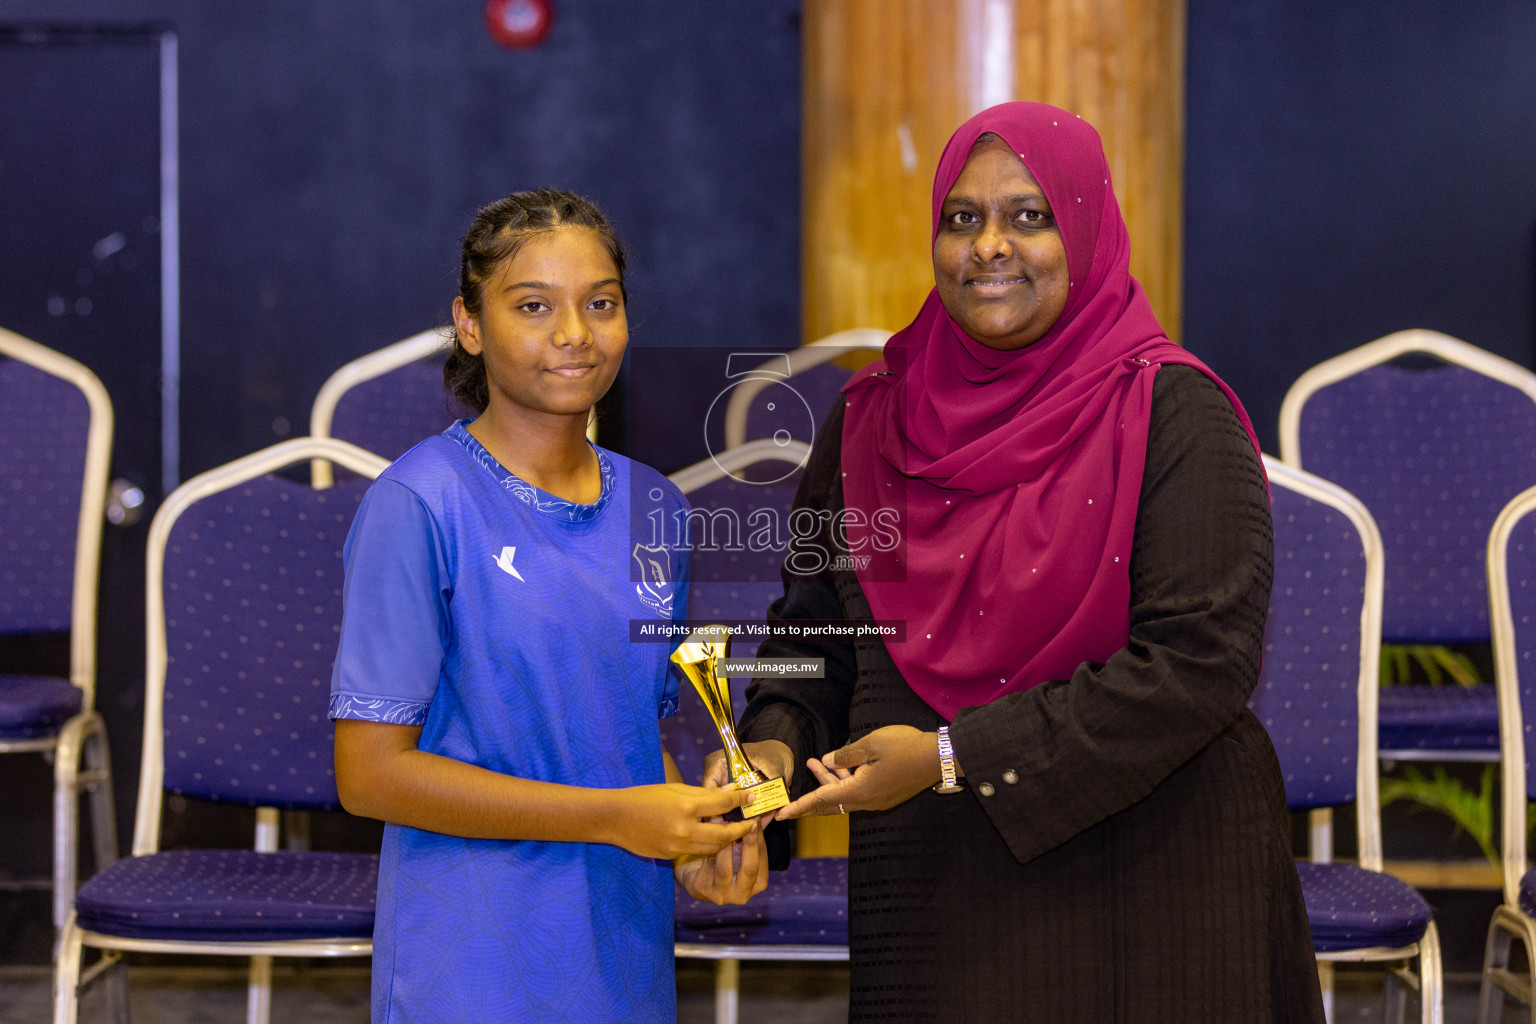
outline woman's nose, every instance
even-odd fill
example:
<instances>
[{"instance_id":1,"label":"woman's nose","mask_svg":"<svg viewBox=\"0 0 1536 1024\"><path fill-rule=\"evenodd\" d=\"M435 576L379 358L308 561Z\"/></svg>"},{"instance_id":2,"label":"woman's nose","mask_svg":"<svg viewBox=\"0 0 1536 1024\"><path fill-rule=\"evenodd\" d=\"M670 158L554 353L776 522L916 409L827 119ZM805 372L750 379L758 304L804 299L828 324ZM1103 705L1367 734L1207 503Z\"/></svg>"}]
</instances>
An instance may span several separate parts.
<instances>
[{"instance_id":1,"label":"woman's nose","mask_svg":"<svg viewBox=\"0 0 1536 1024\"><path fill-rule=\"evenodd\" d=\"M984 224L976 242L976 256L983 261L1009 257L1011 248L1007 235L995 221L988 219Z\"/></svg>"}]
</instances>

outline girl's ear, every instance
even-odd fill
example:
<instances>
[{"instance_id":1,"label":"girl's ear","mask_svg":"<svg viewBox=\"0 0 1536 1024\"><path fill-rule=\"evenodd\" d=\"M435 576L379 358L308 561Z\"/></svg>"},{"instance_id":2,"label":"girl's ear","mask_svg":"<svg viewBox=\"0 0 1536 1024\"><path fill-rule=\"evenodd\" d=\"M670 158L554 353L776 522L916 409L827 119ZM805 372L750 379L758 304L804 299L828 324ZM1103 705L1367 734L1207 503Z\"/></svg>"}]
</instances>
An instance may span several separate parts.
<instances>
[{"instance_id":1,"label":"girl's ear","mask_svg":"<svg viewBox=\"0 0 1536 1024\"><path fill-rule=\"evenodd\" d=\"M478 319L470 313L465 306L462 297L455 297L452 309L455 330L460 346L471 356L482 355L483 346L478 335Z\"/></svg>"}]
</instances>

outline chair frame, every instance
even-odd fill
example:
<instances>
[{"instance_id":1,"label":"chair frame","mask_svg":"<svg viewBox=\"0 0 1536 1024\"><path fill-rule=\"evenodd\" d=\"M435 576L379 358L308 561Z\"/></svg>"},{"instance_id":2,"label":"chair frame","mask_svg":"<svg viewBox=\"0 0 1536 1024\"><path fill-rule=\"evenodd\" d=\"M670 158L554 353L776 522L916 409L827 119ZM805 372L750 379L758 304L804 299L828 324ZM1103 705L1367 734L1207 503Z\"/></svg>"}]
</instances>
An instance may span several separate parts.
<instances>
[{"instance_id":1,"label":"chair frame","mask_svg":"<svg viewBox=\"0 0 1536 1024\"><path fill-rule=\"evenodd\" d=\"M1532 1020L1536 1023L1536 965L1529 961L1536 953L1536 921L1519 909L1520 880L1528 868L1525 823L1529 801L1516 639L1510 598L1507 559L1508 543L1517 524L1536 509L1536 486L1510 500L1492 526L1486 552L1496 683L1498 690L1502 765L1501 788L1502 876L1504 903L1495 910L1487 937L1477 1020L1499 1020L1504 994L1513 995L1532 1008ZM1511 941L1517 938L1524 943L1528 961L1527 974L1523 977L1508 970Z\"/></svg>"},{"instance_id":2,"label":"chair frame","mask_svg":"<svg viewBox=\"0 0 1536 1024\"><path fill-rule=\"evenodd\" d=\"M1443 333L1425 329L1410 329L1393 333L1315 365L1297 378L1284 396L1280 416L1280 441L1282 462L1304 469L1300 449L1300 421L1304 405L1317 391L1378 365L1407 354L1420 353L1432 355L1447 363L1469 369L1523 391L1536 403L1536 373L1518 364Z\"/></svg>"},{"instance_id":3,"label":"chair frame","mask_svg":"<svg viewBox=\"0 0 1536 1024\"><path fill-rule=\"evenodd\" d=\"M1363 503L1339 486L1266 455L1262 458L1270 481L1338 511L1355 527L1364 548L1366 573L1361 621L1359 681L1357 687L1357 765L1354 803L1359 867L1382 874L1384 865L1380 812L1377 703L1379 698L1379 663L1384 584L1384 549L1378 528ZM1421 940L1404 947L1373 947L1316 953L1330 1013L1332 964L1340 962L1383 962L1421 960L1417 976L1406 965L1389 969L1386 995L1395 1018L1401 1019L1403 993L1394 986L1397 979L1420 992L1423 1024L1441 1024L1443 1017L1443 967L1436 923L1431 919ZM1309 859L1315 863L1331 863L1333 843L1331 808L1309 811Z\"/></svg>"},{"instance_id":4,"label":"chair frame","mask_svg":"<svg viewBox=\"0 0 1536 1024\"><path fill-rule=\"evenodd\" d=\"M332 373L321 386L312 406L310 418L310 437L330 438L335 412L343 395L355 386L407 365L447 351L450 327L444 326L423 331L347 362ZM323 489L333 485L333 474L329 460L317 459L311 462L311 484L316 489Z\"/></svg>"},{"instance_id":5,"label":"chair frame","mask_svg":"<svg viewBox=\"0 0 1536 1024\"><path fill-rule=\"evenodd\" d=\"M143 744L132 856L158 853L163 802L164 760L163 715L168 656L164 612L165 548L175 521L196 502L278 469L306 460L322 459L372 479L387 467L389 461L339 439L303 437L287 440L199 475L183 483L165 500L153 519L148 536L146 595L146 663ZM349 938L230 942L129 938L82 930L71 910L66 921L57 960L54 990L54 1024L76 1024L79 992L109 964L104 960L82 975L80 963L84 946L108 951L236 956L251 957L247 1018L249 1024L266 1024L270 1017L272 956L321 957L370 956L372 939ZM279 810L271 807L257 807L254 849L262 853L278 850Z\"/></svg>"},{"instance_id":6,"label":"chair frame","mask_svg":"<svg viewBox=\"0 0 1536 1024\"><path fill-rule=\"evenodd\" d=\"M97 623L100 561L107 485L115 419L109 396L94 373L78 361L6 329L0 327L0 354L70 383L83 393L89 411L72 580L69 681L82 692L81 710L51 736L0 741L0 753L37 752L54 756L52 915L56 936L63 927L78 882L78 797L90 792L96 870L101 870L118 858L118 845L107 735L103 719L94 708L97 661Z\"/></svg>"},{"instance_id":7,"label":"chair frame","mask_svg":"<svg viewBox=\"0 0 1536 1024\"><path fill-rule=\"evenodd\" d=\"M1304 468L1300 447L1301 415L1306 402L1318 391L1368 369L1407 354L1429 354L1449 364L1471 370L1522 391L1536 404L1536 373L1516 363L1440 332L1426 329L1412 329L1395 332L1317 364L1298 377L1285 394L1280 413L1280 444L1283 462L1298 468ZM1497 762L1498 754L1493 751L1447 749L1394 749L1378 752L1381 757L1390 761Z\"/></svg>"},{"instance_id":8,"label":"chair frame","mask_svg":"<svg viewBox=\"0 0 1536 1024\"><path fill-rule=\"evenodd\" d=\"M715 962L715 1024L736 1024L739 1012L740 961L792 961L845 962L850 958L847 945L782 944L778 945L680 942L675 944L674 955L679 958L711 960ZM685 494L760 462L774 460L803 466L810 456L810 447L803 442L792 440L784 444L765 438L744 443L672 473L669 478ZM827 361L824 355L817 362Z\"/></svg>"},{"instance_id":9,"label":"chair frame","mask_svg":"<svg viewBox=\"0 0 1536 1024\"><path fill-rule=\"evenodd\" d=\"M770 384L783 382L810 368L835 359L853 350L867 350L880 353L893 332L875 328L852 328L812 341L783 355L777 355L755 368L738 375L743 381L735 387L727 404L724 419L725 444L727 451L736 449L747 443L746 433L748 416L753 399ZM789 369L788 377L781 371L787 357Z\"/></svg>"}]
</instances>

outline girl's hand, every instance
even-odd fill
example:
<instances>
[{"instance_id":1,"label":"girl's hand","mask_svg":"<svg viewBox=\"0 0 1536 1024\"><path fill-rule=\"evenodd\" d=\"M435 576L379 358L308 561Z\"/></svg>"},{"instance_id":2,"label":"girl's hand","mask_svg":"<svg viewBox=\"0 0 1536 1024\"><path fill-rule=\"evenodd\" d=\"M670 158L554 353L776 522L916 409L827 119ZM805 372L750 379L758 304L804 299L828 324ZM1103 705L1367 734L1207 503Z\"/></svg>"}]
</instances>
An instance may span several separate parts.
<instances>
[{"instance_id":1,"label":"girl's hand","mask_svg":"<svg viewBox=\"0 0 1536 1024\"><path fill-rule=\"evenodd\" d=\"M603 839L643 857L666 859L700 855L713 855L745 836L758 825L752 820L730 823L711 821L748 802L750 794L733 786L717 789L708 789L676 783L666 783L620 789Z\"/></svg>"},{"instance_id":2,"label":"girl's hand","mask_svg":"<svg viewBox=\"0 0 1536 1024\"><path fill-rule=\"evenodd\" d=\"M941 776L936 734L903 725L881 727L858 741L806 763L822 785L777 812L778 821L802 816L835 814L856 810L882 810L898 805L938 782Z\"/></svg>"},{"instance_id":3,"label":"girl's hand","mask_svg":"<svg viewBox=\"0 0 1536 1024\"><path fill-rule=\"evenodd\" d=\"M674 875L692 897L720 905L725 903L742 904L766 889L768 882L767 854L763 833L766 820L753 819L754 828L741 840L711 856L681 857L674 862Z\"/></svg>"}]
</instances>

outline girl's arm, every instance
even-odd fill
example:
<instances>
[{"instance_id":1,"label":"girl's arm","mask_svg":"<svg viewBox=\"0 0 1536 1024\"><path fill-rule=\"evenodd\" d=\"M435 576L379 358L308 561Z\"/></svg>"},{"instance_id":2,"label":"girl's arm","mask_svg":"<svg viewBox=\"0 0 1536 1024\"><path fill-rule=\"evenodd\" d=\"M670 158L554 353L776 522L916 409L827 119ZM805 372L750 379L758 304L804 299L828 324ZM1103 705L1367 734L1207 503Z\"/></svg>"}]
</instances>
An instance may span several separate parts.
<instances>
[{"instance_id":1,"label":"girl's arm","mask_svg":"<svg viewBox=\"0 0 1536 1024\"><path fill-rule=\"evenodd\" d=\"M705 789L676 782L614 789L577 787L515 777L417 749L421 727L338 718L335 739L336 778L341 802L349 812L429 831L472 838L608 843L645 857L672 859L689 855L715 854L758 827L755 821L724 823L708 821L744 804L749 794L735 789ZM668 756L669 781L677 776Z\"/></svg>"}]
</instances>

